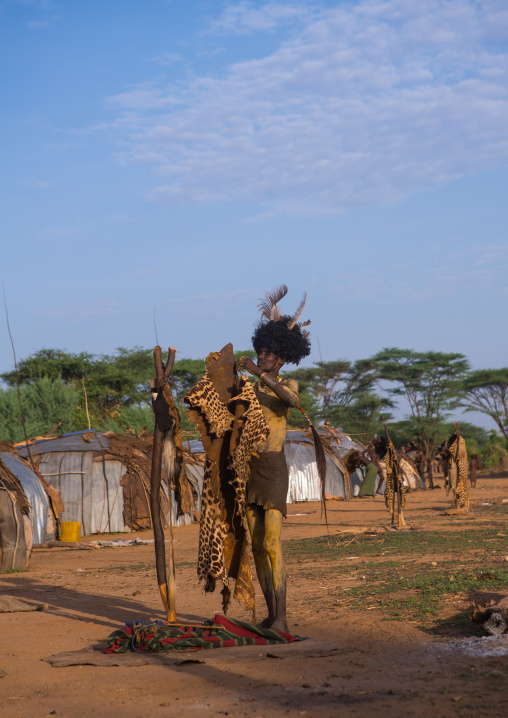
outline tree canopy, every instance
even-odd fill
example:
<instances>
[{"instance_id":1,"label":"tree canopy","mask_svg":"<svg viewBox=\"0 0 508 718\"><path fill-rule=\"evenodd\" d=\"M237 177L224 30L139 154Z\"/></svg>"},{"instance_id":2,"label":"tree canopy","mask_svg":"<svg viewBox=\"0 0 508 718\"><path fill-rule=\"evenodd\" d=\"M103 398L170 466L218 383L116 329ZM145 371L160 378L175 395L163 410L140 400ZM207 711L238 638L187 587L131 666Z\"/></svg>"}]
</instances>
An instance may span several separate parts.
<instances>
[{"instance_id":1,"label":"tree canopy","mask_svg":"<svg viewBox=\"0 0 508 718\"><path fill-rule=\"evenodd\" d=\"M429 458L435 449L453 430L448 421L459 406L471 411L481 411L494 421L502 436L488 435L485 431L466 422L461 422L461 429L470 449L488 446L493 458L505 449L498 443L508 441L508 369L471 371L466 357L459 353L417 352L408 349L386 348L372 357L354 362L340 359L284 372L282 376L296 379L299 383L302 406L315 424L326 422L366 443L383 430L383 424L390 423L390 433L397 446L414 439ZM74 354L57 349L42 349L19 362L18 369L22 402L29 436L42 435L57 425L60 433L88 428L87 401L91 425L98 429L124 431L129 428L137 432L154 427L150 399L150 379L154 376L153 350L135 346L133 349L120 348L111 355ZM1 374L7 389L0 389L0 439L23 440L23 434L18 405L15 370ZM175 400L180 409L183 429L192 430L182 402L184 395L203 376L206 366L205 359L182 358L176 361L170 381ZM394 421L393 414L399 397L407 401L409 413L405 419ZM307 427L306 420L299 411L292 410L288 422L290 427ZM237 359L240 355L255 357L253 350L235 351Z\"/></svg>"},{"instance_id":2,"label":"tree canopy","mask_svg":"<svg viewBox=\"0 0 508 718\"><path fill-rule=\"evenodd\" d=\"M460 382L464 379L469 368L469 362L465 356L457 353L417 352L408 349L386 348L372 357L373 370L380 381L388 382L388 393L394 397L403 396L407 400L415 427L416 436L426 457L430 457L436 446L439 424L454 409L459 405Z\"/></svg>"},{"instance_id":3,"label":"tree canopy","mask_svg":"<svg viewBox=\"0 0 508 718\"><path fill-rule=\"evenodd\" d=\"M490 417L498 426L506 441L508 441L508 368L488 369L470 372L466 377L463 384L464 393L462 402L468 411L478 411Z\"/></svg>"}]
</instances>

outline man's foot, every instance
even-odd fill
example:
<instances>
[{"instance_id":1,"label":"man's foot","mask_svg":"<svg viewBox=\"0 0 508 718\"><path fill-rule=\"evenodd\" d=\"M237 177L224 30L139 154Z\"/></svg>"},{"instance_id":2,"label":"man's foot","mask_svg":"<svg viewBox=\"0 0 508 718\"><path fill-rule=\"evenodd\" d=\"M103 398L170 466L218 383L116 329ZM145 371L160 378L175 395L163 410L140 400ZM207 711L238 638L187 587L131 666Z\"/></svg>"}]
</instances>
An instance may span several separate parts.
<instances>
[{"instance_id":1,"label":"man's foot","mask_svg":"<svg viewBox=\"0 0 508 718\"><path fill-rule=\"evenodd\" d=\"M286 619L275 619L271 625L270 627L272 631L273 630L286 633L289 633L287 621Z\"/></svg>"},{"instance_id":2,"label":"man's foot","mask_svg":"<svg viewBox=\"0 0 508 718\"><path fill-rule=\"evenodd\" d=\"M264 620L257 624L258 627L267 629L271 628L274 621L274 617L268 617L264 619Z\"/></svg>"}]
</instances>

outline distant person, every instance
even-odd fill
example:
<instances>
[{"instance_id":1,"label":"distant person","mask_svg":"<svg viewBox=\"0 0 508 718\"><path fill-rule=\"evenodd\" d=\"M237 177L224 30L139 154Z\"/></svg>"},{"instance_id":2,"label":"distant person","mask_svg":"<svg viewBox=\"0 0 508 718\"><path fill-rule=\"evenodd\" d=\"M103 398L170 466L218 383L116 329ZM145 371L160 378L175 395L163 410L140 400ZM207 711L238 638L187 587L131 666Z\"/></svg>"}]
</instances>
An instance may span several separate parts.
<instances>
[{"instance_id":1,"label":"distant person","mask_svg":"<svg viewBox=\"0 0 508 718\"><path fill-rule=\"evenodd\" d=\"M381 495L381 488L384 480L384 476L379 457L375 451L374 447L371 444L368 448L368 453L364 452L361 456L362 465L365 466L365 476L360 489L359 496L373 496L376 494ZM378 487L376 492L376 486L378 475L379 477Z\"/></svg>"},{"instance_id":2,"label":"distant person","mask_svg":"<svg viewBox=\"0 0 508 718\"><path fill-rule=\"evenodd\" d=\"M377 474L377 469L375 470L373 478L369 469L372 465L370 457L366 451L362 453L358 452L357 461L357 468L362 468L366 470L359 490L358 497L364 497L373 496L374 494L375 478Z\"/></svg>"},{"instance_id":3,"label":"distant person","mask_svg":"<svg viewBox=\"0 0 508 718\"><path fill-rule=\"evenodd\" d=\"M481 462L477 454L472 454L470 458L469 470L470 474L470 484L472 488L476 488L477 476L477 471L481 469Z\"/></svg>"}]
</instances>

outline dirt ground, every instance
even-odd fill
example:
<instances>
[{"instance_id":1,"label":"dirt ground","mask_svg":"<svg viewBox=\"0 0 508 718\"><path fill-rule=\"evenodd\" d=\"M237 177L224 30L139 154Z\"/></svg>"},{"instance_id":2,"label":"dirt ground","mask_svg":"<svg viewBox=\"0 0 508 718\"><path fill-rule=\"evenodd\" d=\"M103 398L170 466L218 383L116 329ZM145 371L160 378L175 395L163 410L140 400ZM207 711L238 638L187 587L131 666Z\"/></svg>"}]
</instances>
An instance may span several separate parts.
<instances>
[{"instance_id":1,"label":"dirt ground","mask_svg":"<svg viewBox=\"0 0 508 718\"><path fill-rule=\"evenodd\" d=\"M5 718L61 716L192 716L197 714L260 717L285 715L377 717L385 716L507 716L506 693L508 686L508 656L471 657L450 646L453 636L437 636L422 629L416 622L386 621L378 611L352 611L336 605L326 593L329 586L300 568L298 560L288 560L288 611L291 631L310 640L284 646L228 648L181 655L103 654L107 636L129 619L164 619L155 576L153 544L128 547L74 550L61 548L34 550L27 572L0 576L0 593L35 603L48 603L47 611L0 614L0 714ZM221 612L220 594L205 595L196 578L198 525L175 528L178 595L177 611L182 620L205 620ZM414 530L456 530L477 525L474 507L468 520L443 514L452 504L443 489L410 494L405 517ZM389 521L381 498L327 502L330 536L347 528L388 526ZM327 535L317 503L292 504L282 532L284 541ZM508 477L480 477L477 488L471 490L472 502L508 498ZM247 622L251 617L234 601L229 615ZM502 562L508 552L506 543L495 560ZM457 602L449 602L443 613L457 611ZM258 616L262 614L262 597L257 587ZM139 532L140 538L151 538L151 532Z\"/></svg>"}]
</instances>

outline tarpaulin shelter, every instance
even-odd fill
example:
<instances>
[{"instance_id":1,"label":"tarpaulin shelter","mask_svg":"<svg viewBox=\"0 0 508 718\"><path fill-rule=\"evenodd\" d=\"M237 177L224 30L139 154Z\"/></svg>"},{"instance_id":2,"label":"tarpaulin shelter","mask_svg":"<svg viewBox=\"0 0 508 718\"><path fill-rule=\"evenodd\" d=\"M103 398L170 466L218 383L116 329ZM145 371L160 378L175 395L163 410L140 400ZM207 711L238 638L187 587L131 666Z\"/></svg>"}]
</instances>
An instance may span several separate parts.
<instances>
[{"instance_id":1,"label":"tarpaulin shelter","mask_svg":"<svg viewBox=\"0 0 508 718\"><path fill-rule=\"evenodd\" d=\"M15 448L9 444L0 442L0 573L12 569L25 569L29 559L33 544L38 544L56 539L57 523L64 508L60 497L31 466L27 461L18 455Z\"/></svg>"},{"instance_id":2,"label":"tarpaulin shelter","mask_svg":"<svg viewBox=\"0 0 508 718\"><path fill-rule=\"evenodd\" d=\"M31 446L31 452L38 470L47 481L61 493L65 508L61 520L80 522L82 536L108 532L127 532L151 527L150 504L150 479L153 436L137 437L127 433L121 434L88 430L35 441ZM193 520L189 514L179 515L173 491L169 489L167 478L164 471L161 492L161 509L163 525L168 526L171 505L173 525L189 523ZM24 444L17 448L21 456L26 456L28 452Z\"/></svg>"}]
</instances>

